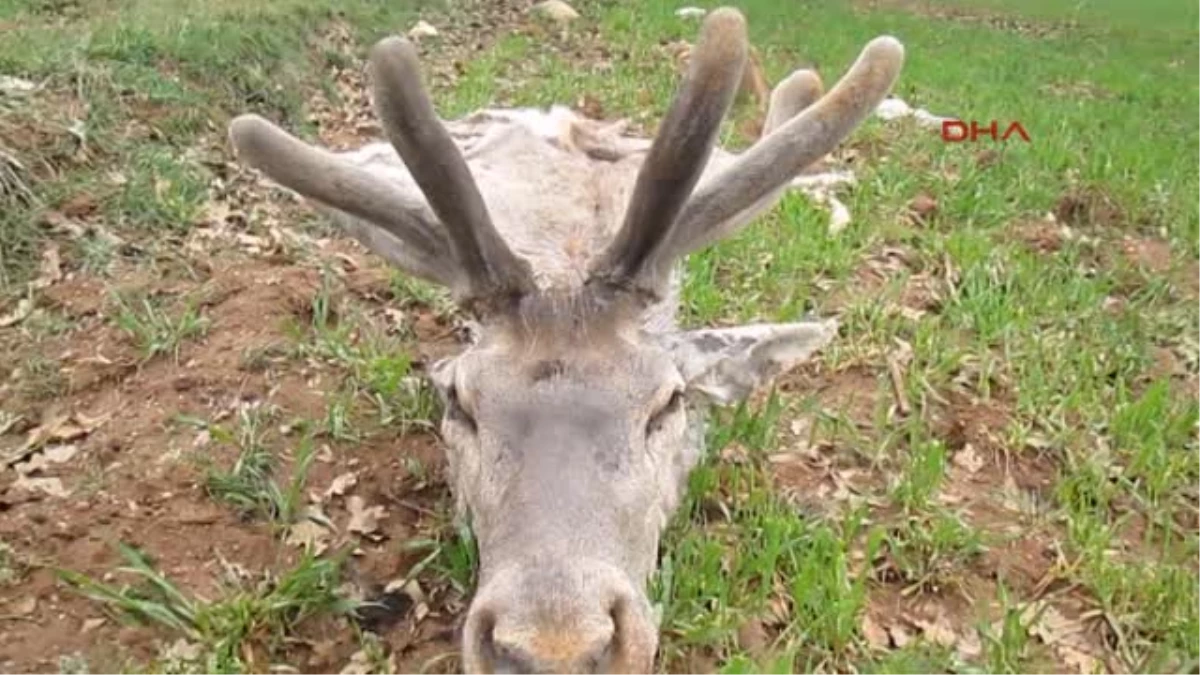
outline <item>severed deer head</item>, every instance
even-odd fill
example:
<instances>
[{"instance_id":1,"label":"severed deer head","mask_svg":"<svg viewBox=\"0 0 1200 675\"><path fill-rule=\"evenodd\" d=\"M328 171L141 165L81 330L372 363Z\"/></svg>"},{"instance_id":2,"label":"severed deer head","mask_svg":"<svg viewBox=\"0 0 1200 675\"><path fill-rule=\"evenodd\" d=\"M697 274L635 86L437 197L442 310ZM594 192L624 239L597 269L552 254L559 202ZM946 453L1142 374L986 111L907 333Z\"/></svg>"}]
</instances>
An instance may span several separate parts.
<instances>
[{"instance_id":1,"label":"severed deer head","mask_svg":"<svg viewBox=\"0 0 1200 675\"><path fill-rule=\"evenodd\" d=\"M904 49L890 36L871 40L844 78L826 94L816 73L798 70L774 88L762 137L737 156L713 146L741 79L748 49L745 21L737 10L722 8L707 15L686 76L653 142L622 135L623 125L581 119L565 111L489 110L450 123L439 119L421 81L415 48L403 38L384 38L369 54L372 101L389 141L338 154L312 147L257 116L244 115L231 122L230 136L241 159L312 203L372 251L407 273L448 287L473 325L473 337L458 355L431 364L428 375L444 401L443 431L453 492L479 546L478 584L462 629L463 667L472 672L647 672L653 667L659 636L645 588L656 567L660 535L682 496L688 474L701 457L705 407L739 400L807 358L836 336L834 321L746 325L727 329L681 330L675 324L683 256L731 234L772 207L797 175L836 147L886 96L899 74Z\"/></svg>"}]
</instances>

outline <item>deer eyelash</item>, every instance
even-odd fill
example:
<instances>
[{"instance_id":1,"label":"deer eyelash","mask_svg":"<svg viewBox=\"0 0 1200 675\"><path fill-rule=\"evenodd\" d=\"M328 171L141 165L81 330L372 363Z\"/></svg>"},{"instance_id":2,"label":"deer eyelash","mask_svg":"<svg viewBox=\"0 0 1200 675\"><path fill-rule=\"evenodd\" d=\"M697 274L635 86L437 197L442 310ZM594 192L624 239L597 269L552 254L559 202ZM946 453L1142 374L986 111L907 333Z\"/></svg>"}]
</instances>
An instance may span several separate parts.
<instances>
[{"instance_id":1,"label":"deer eyelash","mask_svg":"<svg viewBox=\"0 0 1200 675\"><path fill-rule=\"evenodd\" d=\"M682 407L684 396L682 390L675 390L666 404L652 415L647 423L647 433L648 435L661 429L664 420L669 416L679 411Z\"/></svg>"},{"instance_id":2,"label":"deer eyelash","mask_svg":"<svg viewBox=\"0 0 1200 675\"><path fill-rule=\"evenodd\" d=\"M477 429L476 421L466 410L461 402L456 388L451 387L447 393L447 409L448 417L466 425L470 428L473 434Z\"/></svg>"}]
</instances>

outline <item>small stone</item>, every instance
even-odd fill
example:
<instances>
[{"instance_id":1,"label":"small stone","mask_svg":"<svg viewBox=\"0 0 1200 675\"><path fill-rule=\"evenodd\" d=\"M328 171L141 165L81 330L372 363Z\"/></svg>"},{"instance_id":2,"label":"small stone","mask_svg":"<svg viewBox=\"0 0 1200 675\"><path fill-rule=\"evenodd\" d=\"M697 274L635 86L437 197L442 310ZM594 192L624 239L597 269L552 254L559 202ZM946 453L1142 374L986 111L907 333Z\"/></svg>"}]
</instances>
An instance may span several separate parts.
<instances>
[{"instance_id":1,"label":"small stone","mask_svg":"<svg viewBox=\"0 0 1200 675\"><path fill-rule=\"evenodd\" d=\"M560 23L568 23L580 17L578 12L569 4L563 0L545 0L533 6L532 11Z\"/></svg>"},{"instance_id":2,"label":"small stone","mask_svg":"<svg viewBox=\"0 0 1200 675\"><path fill-rule=\"evenodd\" d=\"M435 37L439 35L439 31L434 26L423 20L419 20L408 33L408 36L414 40L418 40L425 37Z\"/></svg>"}]
</instances>

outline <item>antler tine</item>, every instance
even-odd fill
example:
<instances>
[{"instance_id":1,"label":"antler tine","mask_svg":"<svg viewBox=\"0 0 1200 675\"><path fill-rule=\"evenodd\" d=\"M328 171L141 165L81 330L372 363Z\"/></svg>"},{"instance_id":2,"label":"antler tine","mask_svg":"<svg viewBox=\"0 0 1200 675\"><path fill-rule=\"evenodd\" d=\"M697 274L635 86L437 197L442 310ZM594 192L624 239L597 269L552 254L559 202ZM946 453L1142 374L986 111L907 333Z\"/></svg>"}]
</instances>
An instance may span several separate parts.
<instances>
[{"instance_id":1,"label":"antler tine","mask_svg":"<svg viewBox=\"0 0 1200 675\"><path fill-rule=\"evenodd\" d=\"M587 283L601 282L616 288L656 293L659 282L656 278L659 249L705 168L722 121L732 103L744 68L748 50L745 20L740 12L732 8L719 8L706 17L685 81L675 97L639 173L621 229L593 266Z\"/></svg>"},{"instance_id":2,"label":"antler tine","mask_svg":"<svg viewBox=\"0 0 1200 675\"><path fill-rule=\"evenodd\" d=\"M730 222L744 221L738 216L789 182L803 169L832 150L861 123L888 93L898 77L904 58L904 48L895 38L884 36L871 40L844 77L822 98L777 128L741 155L719 175L708 181L692 196L680 216L669 247L672 258L686 254L711 241L718 230L728 232Z\"/></svg>"},{"instance_id":3,"label":"antler tine","mask_svg":"<svg viewBox=\"0 0 1200 675\"><path fill-rule=\"evenodd\" d=\"M824 92L822 80L813 70L797 70L778 84L771 92L766 119L758 143L763 143L776 130L821 98ZM689 250L699 249L725 237L749 223L776 202L787 188L786 184L775 188L736 215L688 240ZM676 250L675 242L689 235L682 227L673 232L673 239L663 246L668 250ZM722 176L718 175L709 180L721 180Z\"/></svg>"},{"instance_id":4,"label":"antler tine","mask_svg":"<svg viewBox=\"0 0 1200 675\"><path fill-rule=\"evenodd\" d=\"M823 84L818 74L811 70L797 70L778 84L771 92L766 119L761 137L765 138L788 121L820 99L824 92Z\"/></svg>"},{"instance_id":5,"label":"antler tine","mask_svg":"<svg viewBox=\"0 0 1200 675\"><path fill-rule=\"evenodd\" d=\"M405 200L399 192L385 182L326 151L310 146L258 115L246 114L235 118L229 125L229 136L239 158L280 184L326 207L380 226L384 231L369 238L386 244L383 251L393 263L419 276L450 286L456 285L457 273L453 266L447 264L448 245L441 233L419 213L420 206ZM368 228L353 227L355 236L362 241Z\"/></svg>"},{"instance_id":6,"label":"antler tine","mask_svg":"<svg viewBox=\"0 0 1200 675\"><path fill-rule=\"evenodd\" d=\"M422 84L415 47L405 38L389 37L378 42L369 54L374 105L389 139L447 231L454 257L469 281L468 301L512 300L536 290L529 263L513 253L496 229L464 159L440 120Z\"/></svg>"}]
</instances>

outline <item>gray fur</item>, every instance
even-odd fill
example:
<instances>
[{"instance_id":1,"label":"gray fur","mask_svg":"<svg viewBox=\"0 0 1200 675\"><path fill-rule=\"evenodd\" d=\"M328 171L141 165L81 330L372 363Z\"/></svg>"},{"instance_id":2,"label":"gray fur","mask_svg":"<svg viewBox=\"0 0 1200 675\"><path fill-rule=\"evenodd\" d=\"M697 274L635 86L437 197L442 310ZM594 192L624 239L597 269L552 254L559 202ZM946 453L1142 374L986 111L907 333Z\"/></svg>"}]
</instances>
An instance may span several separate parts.
<instances>
[{"instance_id":1,"label":"gray fur","mask_svg":"<svg viewBox=\"0 0 1200 675\"><path fill-rule=\"evenodd\" d=\"M392 39L373 50L373 72L392 81L376 84L376 103L391 140L336 154L311 148L258 117L242 116L230 128L241 159L314 202L359 241L400 269L450 287L474 315L474 339L460 354L431 365L428 375L446 404L441 427L455 500L479 544L478 585L463 626L463 666L470 672L649 672L657 649L657 628L644 589L656 566L659 537L683 496L688 474L702 457L705 408L738 401L803 361L835 337L838 328L832 320L684 331L677 324L682 255L736 231L770 208L807 165L832 149L887 92L903 54L893 39L875 40L853 70L827 97L814 73L796 72L775 88L762 139L743 156L711 148L711 115L688 132L681 112L663 127L657 159L646 163L655 141L624 136L625 124L587 121L566 110L488 110L451 122L432 117L404 40ZM694 67L672 110L724 111L747 47L741 16L731 9L710 13ZM637 186L642 206L626 217ZM659 194L654 176L673 175Z\"/></svg>"}]
</instances>

